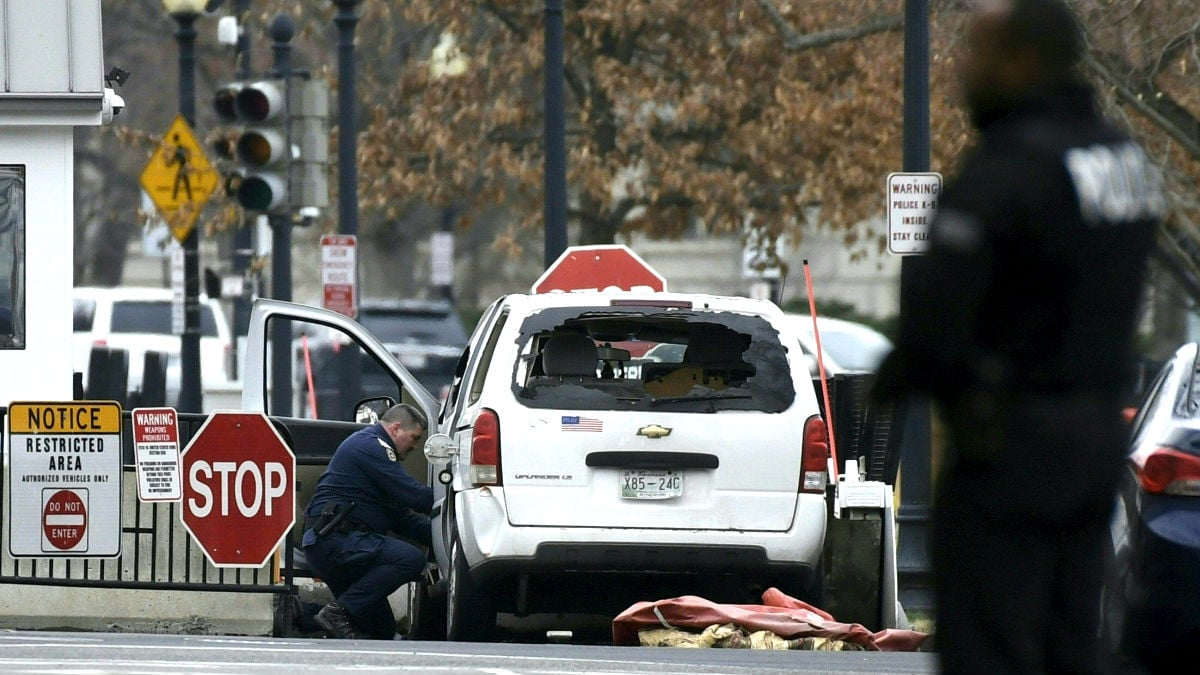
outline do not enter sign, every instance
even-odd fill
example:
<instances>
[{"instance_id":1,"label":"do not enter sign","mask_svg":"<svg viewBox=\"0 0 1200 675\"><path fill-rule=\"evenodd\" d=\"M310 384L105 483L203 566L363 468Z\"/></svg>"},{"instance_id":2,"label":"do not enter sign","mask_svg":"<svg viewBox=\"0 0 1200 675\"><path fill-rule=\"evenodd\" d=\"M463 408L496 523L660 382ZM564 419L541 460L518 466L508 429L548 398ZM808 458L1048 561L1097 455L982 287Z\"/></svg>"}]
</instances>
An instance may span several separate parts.
<instances>
[{"instance_id":1,"label":"do not enter sign","mask_svg":"<svg viewBox=\"0 0 1200 675\"><path fill-rule=\"evenodd\" d=\"M268 419L260 413L217 412L212 414L181 454L181 472L183 479L181 520L208 558L216 567L262 567L295 522L294 493L295 457Z\"/></svg>"},{"instance_id":2,"label":"do not enter sign","mask_svg":"<svg viewBox=\"0 0 1200 675\"><path fill-rule=\"evenodd\" d=\"M69 490L65 489L61 490L45 489L43 493L44 497L44 504L42 512L43 542L43 550L48 552L69 551L79 548L86 550L87 518L87 507L86 503L87 489Z\"/></svg>"}]
</instances>

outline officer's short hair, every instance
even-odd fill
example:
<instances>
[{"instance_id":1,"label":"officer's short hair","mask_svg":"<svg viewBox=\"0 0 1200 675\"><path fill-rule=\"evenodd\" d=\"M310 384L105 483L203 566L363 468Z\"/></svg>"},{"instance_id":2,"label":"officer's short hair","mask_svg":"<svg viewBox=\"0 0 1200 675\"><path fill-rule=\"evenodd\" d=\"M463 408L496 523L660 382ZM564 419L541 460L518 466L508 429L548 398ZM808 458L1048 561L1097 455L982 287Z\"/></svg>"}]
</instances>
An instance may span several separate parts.
<instances>
[{"instance_id":1,"label":"officer's short hair","mask_svg":"<svg viewBox=\"0 0 1200 675\"><path fill-rule=\"evenodd\" d=\"M421 411L414 406L406 403L401 403L395 405L390 408L380 417L380 421L386 423L399 422L402 428L410 431L419 426L423 430L427 430L428 428L425 416Z\"/></svg>"},{"instance_id":2,"label":"officer's short hair","mask_svg":"<svg viewBox=\"0 0 1200 675\"><path fill-rule=\"evenodd\" d=\"M1011 48L1028 47L1034 50L1047 76L1051 78L1060 78L1067 75L1080 60L1085 49L1085 40L1078 22L1069 7L1060 0L1007 0L1003 3L1005 14L999 37L1002 44Z\"/></svg>"}]
</instances>

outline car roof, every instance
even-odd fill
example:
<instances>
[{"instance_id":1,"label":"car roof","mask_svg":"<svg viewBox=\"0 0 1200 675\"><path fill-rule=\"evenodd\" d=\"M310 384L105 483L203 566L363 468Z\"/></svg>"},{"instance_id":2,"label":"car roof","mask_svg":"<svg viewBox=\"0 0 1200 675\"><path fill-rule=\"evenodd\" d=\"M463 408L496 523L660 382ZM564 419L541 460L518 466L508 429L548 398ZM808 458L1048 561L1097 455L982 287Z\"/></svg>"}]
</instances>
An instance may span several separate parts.
<instances>
[{"instance_id":1,"label":"car roof","mask_svg":"<svg viewBox=\"0 0 1200 675\"><path fill-rule=\"evenodd\" d=\"M73 297L84 299L109 299L115 301L153 301L172 300L174 292L170 288L133 286L100 287L92 286L75 286L72 291ZM199 297L200 301L208 302L207 296L202 293Z\"/></svg>"},{"instance_id":2,"label":"car roof","mask_svg":"<svg viewBox=\"0 0 1200 675\"><path fill-rule=\"evenodd\" d=\"M510 294L503 299L505 304L529 311L553 307L592 306L608 305L615 299L632 305L643 304L651 306L664 303L687 303L695 309L729 310L751 312L757 314L782 316L782 311L775 304L767 300L758 300L742 297L687 293L643 291L638 290L630 291L613 289L598 291L594 290L565 292L557 291L541 294Z\"/></svg>"},{"instance_id":3,"label":"car roof","mask_svg":"<svg viewBox=\"0 0 1200 675\"><path fill-rule=\"evenodd\" d=\"M360 300L359 307L360 311L389 311L423 313L449 313L453 311L453 305L445 300L407 299L364 299Z\"/></svg>"}]
</instances>

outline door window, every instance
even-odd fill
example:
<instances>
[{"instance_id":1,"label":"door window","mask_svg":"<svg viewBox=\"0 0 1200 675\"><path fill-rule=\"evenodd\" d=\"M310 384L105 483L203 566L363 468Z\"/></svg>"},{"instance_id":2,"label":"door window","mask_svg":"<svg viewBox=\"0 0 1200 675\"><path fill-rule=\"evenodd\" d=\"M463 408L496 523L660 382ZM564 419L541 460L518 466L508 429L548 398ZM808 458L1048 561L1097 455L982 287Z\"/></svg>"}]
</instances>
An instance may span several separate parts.
<instances>
[{"instance_id":1,"label":"door window","mask_svg":"<svg viewBox=\"0 0 1200 675\"><path fill-rule=\"evenodd\" d=\"M0 349L23 349L25 345L25 205L25 166L1 165L0 170Z\"/></svg>"}]
</instances>

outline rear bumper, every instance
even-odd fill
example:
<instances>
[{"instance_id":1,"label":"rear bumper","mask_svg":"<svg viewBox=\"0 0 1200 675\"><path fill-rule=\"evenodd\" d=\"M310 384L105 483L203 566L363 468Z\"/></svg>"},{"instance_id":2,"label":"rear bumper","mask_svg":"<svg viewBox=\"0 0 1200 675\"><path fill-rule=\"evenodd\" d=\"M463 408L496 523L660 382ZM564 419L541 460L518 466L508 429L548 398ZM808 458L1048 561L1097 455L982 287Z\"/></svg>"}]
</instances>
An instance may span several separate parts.
<instances>
[{"instance_id":1,"label":"rear bumper","mask_svg":"<svg viewBox=\"0 0 1200 675\"><path fill-rule=\"evenodd\" d=\"M539 544L533 555L526 557L488 557L471 568L472 577L482 585L521 574L599 573L680 574L713 575L729 574L752 577L772 577L802 574L811 569L811 565L793 562L770 562L764 548L757 546L731 546L630 544L606 543L552 543Z\"/></svg>"},{"instance_id":2,"label":"rear bumper","mask_svg":"<svg viewBox=\"0 0 1200 675\"><path fill-rule=\"evenodd\" d=\"M1170 659L1188 657L1200 635L1200 499L1192 497L1165 497L1142 494L1140 513L1130 513L1129 556L1117 571L1123 578L1124 598L1126 610L1121 633L1121 652L1142 664L1179 663Z\"/></svg>"},{"instance_id":3,"label":"rear bumper","mask_svg":"<svg viewBox=\"0 0 1200 675\"><path fill-rule=\"evenodd\" d=\"M790 530L778 532L733 530L664 529L605 527L519 527L509 524L501 489L463 491L456 495L457 525L465 558L473 576L481 585L526 573L548 573L571 572L591 573L732 574L755 578L770 578L795 575L810 576L822 556L826 525L826 508L823 495L799 494Z\"/></svg>"}]
</instances>

